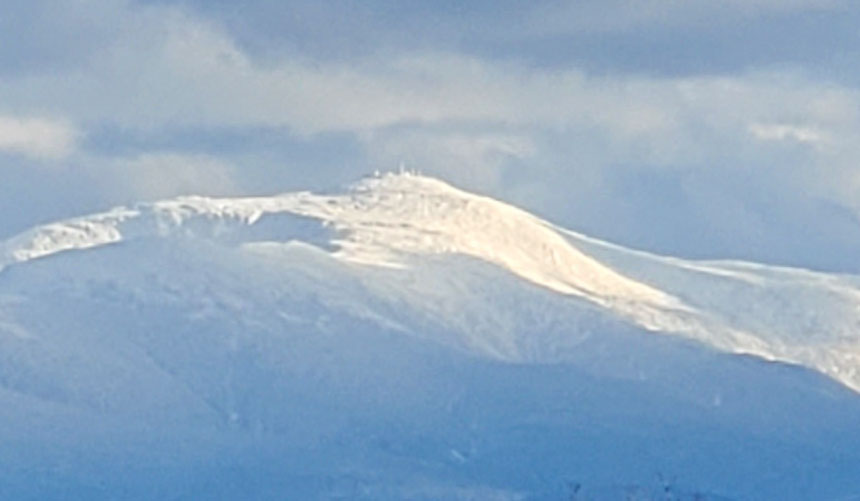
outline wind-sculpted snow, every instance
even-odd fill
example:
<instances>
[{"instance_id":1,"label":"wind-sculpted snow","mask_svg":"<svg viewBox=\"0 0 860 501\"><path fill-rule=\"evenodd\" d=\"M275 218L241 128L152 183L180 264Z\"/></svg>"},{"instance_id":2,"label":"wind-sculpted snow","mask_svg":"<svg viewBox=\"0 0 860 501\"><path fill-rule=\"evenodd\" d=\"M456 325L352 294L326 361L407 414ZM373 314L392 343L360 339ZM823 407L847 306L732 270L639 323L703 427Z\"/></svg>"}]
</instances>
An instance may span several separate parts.
<instances>
[{"instance_id":1,"label":"wind-sculpted snow","mask_svg":"<svg viewBox=\"0 0 860 501\"><path fill-rule=\"evenodd\" d=\"M563 230L511 206L418 175L389 175L366 179L337 194L293 193L270 197L227 199L188 197L140 205L38 227L0 245L0 499L686 499L840 499L860 492L860 381L858 377L858 278L744 263L686 261L629 250Z\"/></svg>"},{"instance_id":2,"label":"wind-sculpted snow","mask_svg":"<svg viewBox=\"0 0 860 501\"><path fill-rule=\"evenodd\" d=\"M602 315L654 332L690 338L720 350L805 365L860 391L860 279L746 263L692 262L632 251L565 231L507 204L458 190L438 180L407 174L366 178L341 194L296 193L264 198L222 199L191 197L116 209L103 214L38 227L4 243L0 269L67 251L157 239L169 241L195 239L225 248L236 248L244 256L275 266L295 266L296 256L285 245L311 244L333 259L320 266L320 280L331 280L324 270L336 261L364 284L365 290L381 304L403 304L415 315L444 323L452 333L440 342L501 360L539 362L558 361L593 330L587 326L536 339L524 326L538 318L561 325L581 325L584 317ZM500 289L492 283L493 267L552 293L547 315L534 314L528 300L509 301L525 292L514 280ZM396 307L387 313L373 313L377 320L425 335L412 326L404 326Z\"/></svg>"}]
</instances>

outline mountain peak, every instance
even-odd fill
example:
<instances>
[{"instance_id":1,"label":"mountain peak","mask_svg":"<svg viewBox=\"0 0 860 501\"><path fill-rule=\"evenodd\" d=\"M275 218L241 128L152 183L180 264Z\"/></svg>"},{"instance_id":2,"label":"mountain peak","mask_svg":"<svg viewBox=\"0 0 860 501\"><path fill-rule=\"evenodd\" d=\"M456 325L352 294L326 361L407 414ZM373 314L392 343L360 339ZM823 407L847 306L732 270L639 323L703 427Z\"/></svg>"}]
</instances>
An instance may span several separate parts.
<instances>
[{"instance_id":1,"label":"mountain peak","mask_svg":"<svg viewBox=\"0 0 860 501\"><path fill-rule=\"evenodd\" d=\"M517 327L498 320L512 315L490 300L480 304L481 311L450 311L451 302L471 302L475 295L487 295L486 274L473 271L493 269L527 287L545 291L565 304L585 304L620 321L648 331L694 339L716 349L805 365L823 372L853 388L860 390L860 339L854 327L860 322L858 278L744 263L693 262L632 251L560 229L520 209L491 198L472 194L430 177L406 173L370 176L337 193L297 192L268 197L232 198L185 197L115 209L103 213L37 227L0 244L0 278L4 268L60 254L81 252L120 243L132 250L138 240L164 240L178 244L202 240L257 260L261 248L294 248L297 242L315 247L326 261L431 316L446 317L462 331L467 346L480 346L494 356L518 361L530 358L516 346L533 345L535 340L520 339ZM575 325L576 308L558 314ZM476 317L492 320L492 329L475 321ZM287 250L288 262L305 258ZM550 346L542 352L559 351Z\"/></svg>"},{"instance_id":2,"label":"mountain peak","mask_svg":"<svg viewBox=\"0 0 860 501\"><path fill-rule=\"evenodd\" d=\"M372 200L385 204L394 199L432 196L464 197L469 195L440 180L412 173L384 173L355 182L339 196L312 195L308 193L292 193L269 197L217 198L192 195L154 202L137 204L131 207L118 207L105 212L56 222L35 227L0 243L0 270L12 264L49 256L60 252L91 248L146 236L165 236L193 221L203 220L214 226L229 224L253 225L263 215L284 212L294 212L299 205L310 211L316 199L325 199L328 204L347 199L366 204L361 207L367 209ZM325 211L315 210L323 219L327 215Z\"/></svg>"}]
</instances>

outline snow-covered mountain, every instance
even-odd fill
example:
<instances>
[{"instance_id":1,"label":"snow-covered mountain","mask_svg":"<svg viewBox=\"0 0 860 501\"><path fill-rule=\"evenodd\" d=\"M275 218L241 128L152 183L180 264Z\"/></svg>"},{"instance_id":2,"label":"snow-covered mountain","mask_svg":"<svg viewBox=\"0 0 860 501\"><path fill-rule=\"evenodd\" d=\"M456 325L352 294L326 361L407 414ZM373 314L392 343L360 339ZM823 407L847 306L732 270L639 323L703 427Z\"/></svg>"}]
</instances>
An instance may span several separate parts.
<instances>
[{"instance_id":1,"label":"snow-covered mountain","mask_svg":"<svg viewBox=\"0 0 860 501\"><path fill-rule=\"evenodd\" d=\"M565 230L501 202L461 191L438 180L410 174L390 174L366 179L337 194L293 193L264 198L224 199L189 197L134 206L35 228L0 244L0 437L0 497L76 497L464 499L825 499L860 493L860 278L748 263L688 261L629 250Z\"/></svg>"}]
</instances>

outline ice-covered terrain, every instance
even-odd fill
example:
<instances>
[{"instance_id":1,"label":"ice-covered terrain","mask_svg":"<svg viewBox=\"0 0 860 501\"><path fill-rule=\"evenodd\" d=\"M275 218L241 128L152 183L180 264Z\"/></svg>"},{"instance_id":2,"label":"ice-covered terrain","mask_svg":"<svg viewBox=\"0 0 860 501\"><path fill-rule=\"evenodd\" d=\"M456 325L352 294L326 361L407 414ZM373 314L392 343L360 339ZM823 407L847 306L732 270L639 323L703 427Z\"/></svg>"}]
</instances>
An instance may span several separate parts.
<instances>
[{"instance_id":1,"label":"ice-covered terrain","mask_svg":"<svg viewBox=\"0 0 860 501\"><path fill-rule=\"evenodd\" d=\"M418 175L391 174L365 179L336 194L293 193L263 198L223 199L188 197L140 205L38 227L0 244L0 498L357 499L845 499L860 492L860 278L738 262L694 262L633 251L567 231L509 205Z\"/></svg>"}]
</instances>

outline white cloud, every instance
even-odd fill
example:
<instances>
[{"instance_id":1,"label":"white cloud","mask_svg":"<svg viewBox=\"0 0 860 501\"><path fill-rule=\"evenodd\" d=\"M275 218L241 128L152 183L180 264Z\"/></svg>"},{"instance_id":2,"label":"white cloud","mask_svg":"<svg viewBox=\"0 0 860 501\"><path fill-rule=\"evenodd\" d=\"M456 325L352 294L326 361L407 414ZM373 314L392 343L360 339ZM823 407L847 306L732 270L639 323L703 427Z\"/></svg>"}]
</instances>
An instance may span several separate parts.
<instances>
[{"instance_id":1,"label":"white cloud","mask_svg":"<svg viewBox=\"0 0 860 501\"><path fill-rule=\"evenodd\" d=\"M301 137L317 135L355 139L366 159L383 169L401 163L501 197L528 190L530 201L554 200L553 211L588 212L602 224L601 210L614 203L618 213L612 225L636 224L638 215L620 206L640 188L612 184L639 182L635 174L675 176L683 197L696 198L707 227L723 216L723 228L742 223L740 216L729 218L718 206L737 202L728 181L717 187L701 171L724 173L712 177L766 187L782 197L819 197L849 207L857 197L855 168L860 154L853 145L860 132L860 93L853 87L825 82L815 74L796 70L752 70L727 76L653 77L631 74L591 74L577 67L533 66L521 62L435 52L392 52L360 58L320 60L278 51L282 59L257 60L217 25L163 4L129 5L119 2L110 25L119 26L102 46L87 53L85 65L41 73L36 71L0 78L0 100L23 110L49 110L83 124L141 132L168 133L172 130L284 128ZM105 192L115 189L144 199L193 192L224 193L234 191L242 175L224 158L183 154L180 145L174 154L155 152L131 158L103 159ZM705 17L716 10L776 12L781 9L841 8L840 2L758 0L751 2L664 2L617 0L607 7L579 10L579 22L627 25L643 22L686 21L690 15ZM15 146L16 151L58 157L74 149L74 139L69 147ZM615 5L632 18L598 19ZM506 166L531 170L510 181ZM742 206L738 214L755 211Z\"/></svg>"},{"instance_id":2,"label":"white cloud","mask_svg":"<svg viewBox=\"0 0 860 501\"><path fill-rule=\"evenodd\" d=\"M851 7L849 0L601 0L580 2L550 2L535 9L528 14L527 22L533 35L545 36L549 34L619 32L643 26L682 26L707 22L711 23L747 17L790 12L819 11L837 11Z\"/></svg>"},{"instance_id":3,"label":"white cloud","mask_svg":"<svg viewBox=\"0 0 860 501\"><path fill-rule=\"evenodd\" d=\"M672 117L639 95L638 82L590 79L580 71L535 72L515 64L496 64L450 54L419 54L341 63L322 63L295 58L264 66L254 63L225 33L201 21L170 10L170 15L142 17L151 23L138 37L120 42L93 56L88 71L75 71L60 79L53 73L0 81L0 99L26 106L59 109L85 122L104 122L139 128L160 128L166 125L221 126L286 126L303 135L327 131L364 131L398 124L473 121L512 123L557 123L595 121L632 133L663 126Z\"/></svg>"},{"instance_id":4,"label":"white cloud","mask_svg":"<svg viewBox=\"0 0 860 501\"><path fill-rule=\"evenodd\" d=\"M502 188L501 171L506 163L528 159L536 153L536 146L530 137L511 133L477 132L420 128L404 130L396 130L367 135L364 140L374 165L390 168L401 166L446 179L464 188L486 192L497 192Z\"/></svg>"},{"instance_id":5,"label":"white cloud","mask_svg":"<svg viewBox=\"0 0 860 501\"><path fill-rule=\"evenodd\" d=\"M828 143L829 139L825 133L813 127L806 127L784 124L768 124L754 123L749 125L748 130L755 138L766 141L791 141L821 147Z\"/></svg>"},{"instance_id":6,"label":"white cloud","mask_svg":"<svg viewBox=\"0 0 860 501\"><path fill-rule=\"evenodd\" d=\"M118 190L127 198L133 200L152 200L192 194L215 196L235 194L236 186L233 166L223 161L206 155L182 154L170 152L156 152L139 155L131 158L103 159L94 167L89 168L91 175L113 189Z\"/></svg>"},{"instance_id":7,"label":"white cloud","mask_svg":"<svg viewBox=\"0 0 860 501\"><path fill-rule=\"evenodd\" d=\"M54 109L83 123L113 124L130 129L163 130L174 126L209 127L287 127L299 136L341 131L378 139L368 145L370 155L383 161L400 156L421 158L417 162L436 165L436 172L448 174L429 153L433 148L452 165L469 165L475 171L469 185L494 185L500 163L506 158L501 149L486 148L487 138L516 136L530 144L534 157L547 156L535 146L547 135L586 139L578 170L614 164L669 167L706 164L709 158L724 158L728 151L737 151L736 163L760 162L770 151L758 149L763 139L821 144L826 139L834 152L860 133L860 98L855 90L825 83L798 72L751 72L727 77L653 78L631 75L594 76L577 69L533 68L514 61L493 61L453 54L413 53L355 60L323 62L296 57L262 63L254 60L218 27L170 7L139 7L119 24L128 27L126 37L92 56L90 66L59 79L55 73L0 80L0 99L24 107ZM832 182L839 183L840 169L829 167ZM393 130L412 130L410 134L392 134ZM462 172L454 179L467 179ZM61 147L41 151L63 151Z\"/></svg>"},{"instance_id":8,"label":"white cloud","mask_svg":"<svg viewBox=\"0 0 860 501\"><path fill-rule=\"evenodd\" d=\"M723 0L721 3L728 7L749 10L780 11L803 10L828 10L845 8L851 5L850 0ZM704 5L708 3L715 3L705 0L698 0L698 5Z\"/></svg>"},{"instance_id":9,"label":"white cloud","mask_svg":"<svg viewBox=\"0 0 860 501\"><path fill-rule=\"evenodd\" d=\"M288 127L299 135L333 131L364 133L393 126L471 124L497 130L501 127L523 128L596 129L626 146L648 144L653 155L683 155L700 146L685 131L695 124L739 136L748 135L748 123L802 123L817 128L857 126L858 117L845 114L860 102L854 92L789 73L751 73L729 77L666 78L614 75L595 77L576 69L539 69L512 62L489 61L454 54L424 53L336 62L309 61L297 56L261 65L242 51L231 38L215 26L168 8L167 14L142 16L149 23L138 29L142 34L106 49L86 71L75 72L60 80L54 74L0 81L0 100L60 110L82 122L113 123L129 128L160 129L170 126Z\"/></svg>"},{"instance_id":10,"label":"white cloud","mask_svg":"<svg viewBox=\"0 0 860 501\"><path fill-rule=\"evenodd\" d=\"M0 116L0 152L7 152L42 159L60 159L66 157L74 151L79 133L70 124L64 121L35 118L23 118L4 116Z\"/></svg>"},{"instance_id":11,"label":"white cloud","mask_svg":"<svg viewBox=\"0 0 860 501\"><path fill-rule=\"evenodd\" d=\"M448 129L449 133L470 129L472 139L499 133L534 138L548 130L598 136L612 161L673 165L695 162L713 153L769 138L810 143L832 138L834 147L860 129L857 113L860 103L856 91L819 82L801 74L786 72L753 72L728 77L658 78L624 75L593 76L577 69L534 68L515 62L490 61L455 54L415 53L357 60L326 62L294 57L262 64L252 59L219 27L171 7L128 7L117 24L126 28L124 37L91 56L90 65L59 77L53 73L0 80L0 101L16 103L20 108L54 109L82 123L113 124L127 128L158 130L175 126L210 127L286 127L300 135L336 131L365 135L395 127ZM53 134L29 134L5 147L61 157L74 143L66 129L55 128ZM826 8L830 3L797 1L791 2L793 8ZM777 9L777 3L764 0L756 3L760 8ZM791 129L774 129L772 124L804 124ZM661 9L680 8L672 2L661 2ZM438 132L427 137L439 147Z\"/></svg>"}]
</instances>

